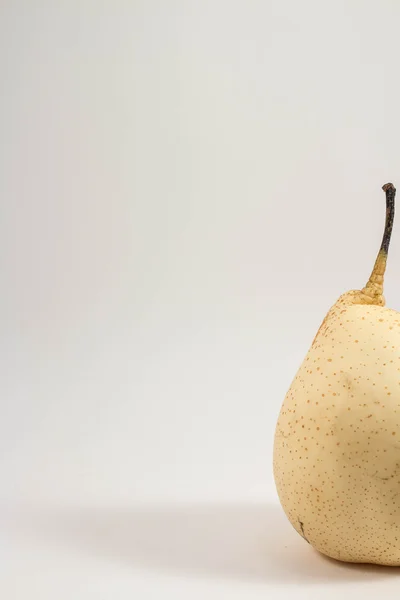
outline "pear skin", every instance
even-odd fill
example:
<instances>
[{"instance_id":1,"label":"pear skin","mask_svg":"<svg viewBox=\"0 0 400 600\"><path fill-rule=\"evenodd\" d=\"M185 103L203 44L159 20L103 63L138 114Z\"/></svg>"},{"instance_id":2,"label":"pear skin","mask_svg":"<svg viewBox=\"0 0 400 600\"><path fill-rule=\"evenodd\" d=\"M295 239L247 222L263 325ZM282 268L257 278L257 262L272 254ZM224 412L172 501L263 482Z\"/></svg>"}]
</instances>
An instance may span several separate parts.
<instances>
[{"instance_id":1,"label":"pear skin","mask_svg":"<svg viewBox=\"0 0 400 600\"><path fill-rule=\"evenodd\" d=\"M342 561L400 566L400 313L385 306L383 284L394 214L395 187L388 183L383 188L386 195L386 221L383 239L370 279L363 289L350 291L342 295L328 312L314 340L287 393L280 412L274 439L274 475L279 498L289 520L301 536L321 553Z\"/></svg>"}]
</instances>

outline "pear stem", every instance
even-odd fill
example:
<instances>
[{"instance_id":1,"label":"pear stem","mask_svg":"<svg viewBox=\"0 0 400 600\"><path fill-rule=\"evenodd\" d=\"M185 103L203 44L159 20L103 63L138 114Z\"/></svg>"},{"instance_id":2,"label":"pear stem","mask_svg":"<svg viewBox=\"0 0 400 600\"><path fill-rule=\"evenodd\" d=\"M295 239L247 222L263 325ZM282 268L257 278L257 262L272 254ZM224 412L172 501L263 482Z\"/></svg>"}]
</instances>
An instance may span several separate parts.
<instances>
[{"instance_id":1,"label":"pear stem","mask_svg":"<svg viewBox=\"0 0 400 600\"><path fill-rule=\"evenodd\" d=\"M386 219L384 232L380 249L371 274L367 284L363 289L362 292L373 300L380 300L383 296L383 285L388 253L393 225L395 209L395 199L396 189L392 183L387 183L382 188L386 195Z\"/></svg>"}]
</instances>

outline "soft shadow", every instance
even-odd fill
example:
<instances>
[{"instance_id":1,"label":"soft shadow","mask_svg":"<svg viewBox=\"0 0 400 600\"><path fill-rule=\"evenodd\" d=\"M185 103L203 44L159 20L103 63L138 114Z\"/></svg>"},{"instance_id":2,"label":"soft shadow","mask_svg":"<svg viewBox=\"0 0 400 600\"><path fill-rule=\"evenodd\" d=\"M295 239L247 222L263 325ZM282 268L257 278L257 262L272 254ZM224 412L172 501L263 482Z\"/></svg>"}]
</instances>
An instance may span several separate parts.
<instances>
[{"instance_id":1,"label":"soft shadow","mask_svg":"<svg viewBox=\"0 0 400 600\"><path fill-rule=\"evenodd\" d=\"M400 571L396 568L345 564L324 557L310 547L293 529L277 504L200 504L98 509L66 509L20 512L17 521L20 532L30 533L85 553L131 566L204 577L225 578L278 584L329 583L355 582L397 576Z\"/></svg>"}]
</instances>

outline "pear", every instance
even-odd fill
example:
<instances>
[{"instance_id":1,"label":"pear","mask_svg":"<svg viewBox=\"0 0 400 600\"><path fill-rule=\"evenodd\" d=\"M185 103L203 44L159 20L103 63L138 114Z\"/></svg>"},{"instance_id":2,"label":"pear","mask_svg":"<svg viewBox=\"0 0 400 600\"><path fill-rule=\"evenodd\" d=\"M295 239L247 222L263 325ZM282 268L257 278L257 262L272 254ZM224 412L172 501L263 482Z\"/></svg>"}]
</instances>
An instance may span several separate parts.
<instances>
[{"instance_id":1,"label":"pear","mask_svg":"<svg viewBox=\"0 0 400 600\"><path fill-rule=\"evenodd\" d=\"M400 313L384 306L383 283L394 216L395 187L389 182L383 186L386 196L386 222L382 243L368 283L360 290L352 290L341 295L325 317L286 395L279 416L274 439L274 476L281 504L290 522L302 537L321 553L342 561L388 565L400 565Z\"/></svg>"}]
</instances>

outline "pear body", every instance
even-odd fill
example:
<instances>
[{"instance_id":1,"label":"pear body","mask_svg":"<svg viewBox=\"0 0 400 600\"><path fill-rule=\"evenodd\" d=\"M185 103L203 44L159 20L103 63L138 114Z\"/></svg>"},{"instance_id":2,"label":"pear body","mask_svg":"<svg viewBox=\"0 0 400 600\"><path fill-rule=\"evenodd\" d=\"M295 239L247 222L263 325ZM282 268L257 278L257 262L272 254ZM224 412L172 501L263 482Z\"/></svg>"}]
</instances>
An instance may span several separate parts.
<instances>
[{"instance_id":1,"label":"pear body","mask_svg":"<svg viewBox=\"0 0 400 600\"><path fill-rule=\"evenodd\" d=\"M280 500L287 516L294 527L316 549L333 558L349 562L361 562L400 566L400 313L383 306L355 303L351 292L342 296L328 313L285 398L277 423L274 445L274 476Z\"/></svg>"}]
</instances>

